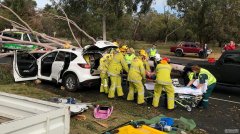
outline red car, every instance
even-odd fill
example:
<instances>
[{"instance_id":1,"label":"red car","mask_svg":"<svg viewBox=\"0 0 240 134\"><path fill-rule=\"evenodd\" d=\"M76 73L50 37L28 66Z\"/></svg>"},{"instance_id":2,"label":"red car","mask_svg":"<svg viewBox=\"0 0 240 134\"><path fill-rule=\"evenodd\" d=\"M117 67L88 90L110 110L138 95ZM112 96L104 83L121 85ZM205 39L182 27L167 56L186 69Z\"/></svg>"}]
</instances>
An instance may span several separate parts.
<instances>
[{"instance_id":1,"label":"red car","mask_svg":"<svg viewBox=\"0 0 240 134\"><path fill-rule=\"evenodd\" d=\"M210 53L211 55L212 50L208 49L207 48L207 53L205 56L204 54L202 46L201 48L200 45L194 42L180 42L178 45L170 47L170 52L174 52L176 56L181 57L185 55L186 54L199 54L197 55L201 58L206 58Z\"/></svg>"}]
</instances>

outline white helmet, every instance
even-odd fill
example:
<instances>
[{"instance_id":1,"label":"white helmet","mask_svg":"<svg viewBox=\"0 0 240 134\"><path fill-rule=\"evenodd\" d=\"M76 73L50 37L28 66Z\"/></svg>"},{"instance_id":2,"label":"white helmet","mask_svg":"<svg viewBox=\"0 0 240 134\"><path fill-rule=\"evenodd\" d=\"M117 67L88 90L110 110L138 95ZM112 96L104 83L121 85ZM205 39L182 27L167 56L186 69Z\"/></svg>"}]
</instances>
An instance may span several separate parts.
<instances>
[{"instance_id":1,"label":"white helmet","mask_svg":"<svg viewBox=\"0 0 240 134\"><path fill-rule=\"evenodd\" d=\"M156 61L160 61L162 59L160 55L160 54L157 53L155 56Z\"/></svg>"}]
</instances>

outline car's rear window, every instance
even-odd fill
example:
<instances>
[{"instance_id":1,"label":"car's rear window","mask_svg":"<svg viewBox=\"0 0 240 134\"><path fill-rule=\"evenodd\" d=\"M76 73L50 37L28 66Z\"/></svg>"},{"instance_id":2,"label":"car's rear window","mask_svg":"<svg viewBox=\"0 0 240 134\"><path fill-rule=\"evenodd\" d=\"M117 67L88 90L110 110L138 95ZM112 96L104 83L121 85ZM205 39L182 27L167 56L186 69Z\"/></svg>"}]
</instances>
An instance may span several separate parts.
<instances>
[{"instance_id":1,"label":"car's rear window","mask_svg":"<svg viewBox=\"0 0 240 134\"><path fill-rule=\"evenodd\" d=\"M72 61L78 56L76 54L72 53L71 54L71 61Z\"/></svg>"},{"instance_id":2,"label":"car's rear window","mask_svg":"<svg viewBox=\"0 0 240 134\"><path fill-rule=\"evenodd\" d=\"M190 47L190 45L189 44L185 44L182 46L186 47Z\"/></svg>"}]
</instances>

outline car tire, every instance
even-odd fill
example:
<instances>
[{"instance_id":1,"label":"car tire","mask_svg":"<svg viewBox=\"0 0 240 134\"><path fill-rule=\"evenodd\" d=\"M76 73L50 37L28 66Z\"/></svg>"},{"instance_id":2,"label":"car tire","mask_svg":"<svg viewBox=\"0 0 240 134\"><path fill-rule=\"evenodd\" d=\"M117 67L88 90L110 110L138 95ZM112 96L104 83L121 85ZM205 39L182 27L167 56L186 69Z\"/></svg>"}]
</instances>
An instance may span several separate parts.
<instances>
[{"instance_id":1,"label":"car tire","mask_svg":"<svg viewBox=\"0 0 240 134\"><path fill-rule=\"evenodd\" d=\"M182 57L183 56L183 52L181 50L177 50L176 49L175 54L177 57Z\"/></svg>"},{"instance_id":2,"label":"car tire","mask_svg":"<svg viewBox=\"0 0 240 134\"><path fill-rule=\"evenodd\" d=\"M66 74L68 75L64 76L63 81L63 85L67 91L74 92L78 90L80 86L79 85L79 81L76 75L72 74Z\"/></svg>"}]
</instances>

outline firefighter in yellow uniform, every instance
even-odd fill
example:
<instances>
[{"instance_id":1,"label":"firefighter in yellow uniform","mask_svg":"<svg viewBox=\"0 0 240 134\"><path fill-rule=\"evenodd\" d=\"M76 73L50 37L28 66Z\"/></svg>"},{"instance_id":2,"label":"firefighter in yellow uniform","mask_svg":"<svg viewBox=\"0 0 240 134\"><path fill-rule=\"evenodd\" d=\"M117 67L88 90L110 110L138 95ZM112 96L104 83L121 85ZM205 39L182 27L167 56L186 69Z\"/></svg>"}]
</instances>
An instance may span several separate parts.
<instances>
[{"instance_id":1,"label":"firefighter in yellow uniform","mask_svg":"<svg viewBox=\"0 0 240 134\"><path fill-rule=\"evenodd\" d=\"M108 65L111 58L111 55L109 54L107 54L103 56L100 60L100 64L98 68L98 69L100 72L101 84L100 89L100 93L104 93L103 92L107 94L108 92L108 73L107 75Z\"/></svg>"},{"instance_id":2,"label":"firefighter in yellow uniform","mask_svg":"<svg viewBox=\"0 0 240 134\"><path fill-rule=\"evenodd\" d=\"M143 104L144 102L144 90L143 81L145 81L146 77L145 73L145 69L143 63L141 59L137 57L135 57L132 62L131 65L130 69L129 70L128 76L129 86L129 92L127 98L127 100L134 100L134 92L137 91L138 95L137 103L139 104Z\"/></svg>"},{"instance_id":3,"label":"firefighter in yellow uniform","mask_svg":"<svg viewBox=\"0 0 240 134\"><path fill-rule=\"evenodd\" d=\"M152 106L157 107L159 106L159 101L161 94L161 93L163 89L164 88L167 94L167 100L168 108L169 110L174 109L174 90L172 82L170 75L172 69L171 65L168 64L169 59L167 58L163 58L160 63L160 64L157 65L156 70L156 83L154 89L154 94Z\"/></svg>"},{"instance_id":4,"label":"firefighter in yellow uniform","mask_svg":"<svg viewBox=\"0 0 240 134\"><path fill-rule=\"evenodd\" d=\"M121 52L117 52L116 50L116 55L115 53L110 63L109 62L108 73L110 75L111 85L109 91L108 98L114 98L115 96L115 89L117 89L117 92L118 96L122 96L124 95L123 92L121 82L121 71L124 69L127 73L128 71L128 66L124 58L124 54L125 54L127 50L127 46L123 45L120 49Z\"/></svg>"}]
</instances>

